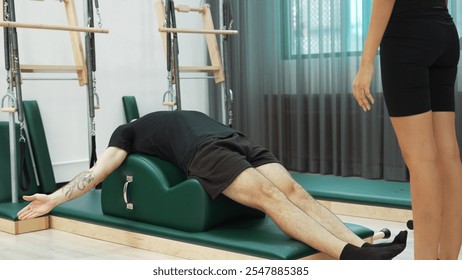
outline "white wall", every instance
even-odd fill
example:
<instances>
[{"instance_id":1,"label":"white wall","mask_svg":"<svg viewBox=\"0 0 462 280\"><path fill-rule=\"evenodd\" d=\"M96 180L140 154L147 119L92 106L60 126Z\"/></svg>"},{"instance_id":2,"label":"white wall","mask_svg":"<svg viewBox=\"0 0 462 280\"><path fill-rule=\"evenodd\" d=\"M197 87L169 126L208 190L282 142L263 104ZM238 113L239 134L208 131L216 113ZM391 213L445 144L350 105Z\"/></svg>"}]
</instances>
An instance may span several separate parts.
<instances>
[{"instance_id":1,"label":"white wall","mask_svg":"<svg viewBox=\"0 0 462 280\"><path fill-rule=\"evenodd\" d=\"M97 92L100 98L102 108L96 111L96 129L97 149L98 155L105 149L112 131L120 124L125 122L121 98L125 95L132 95L136 96L141 115L158 110L168 110L162 104L162 97L167 88L167 75L164 51L160 38L155 10L155 0L99 0L102 16L103 28L110 29L110 34L96 34L97 66ZM52 162L57 182L69 181L75 174L88 167L89 149L88 141L87 96L86 87L80 87L76 81L31 81L25 80L22 86L24 100L37 100L40 106ZM74 64L68 32L18 29L21 64L56 64L63 65ZM16 14L18 22L53 24L67 24L63 4L55 0L45 1L16 1ZM203 35L191 35L179 34L180 65L203 65L206 61L206 47ZM182 80L182 109L196 110L208 113L207 84L206 80ZM177 27L201 28L202 24L200 15L177 14ZM1 98L6 92L6 72L3 66L0 70L0 80ZM201 5L202 0L182 0L175 3L196 6ZM82 24L83 13L82 1L76 0L76 5L80 23ZM28 77L50 77L50 74L23 74L23 78ZM7 121L9 116L5 113L0 113L0 121ZM56 74L51 77L68 77L67 74ZM0 51L3 53L3 42Z\"/></svg>"}]
</instances>

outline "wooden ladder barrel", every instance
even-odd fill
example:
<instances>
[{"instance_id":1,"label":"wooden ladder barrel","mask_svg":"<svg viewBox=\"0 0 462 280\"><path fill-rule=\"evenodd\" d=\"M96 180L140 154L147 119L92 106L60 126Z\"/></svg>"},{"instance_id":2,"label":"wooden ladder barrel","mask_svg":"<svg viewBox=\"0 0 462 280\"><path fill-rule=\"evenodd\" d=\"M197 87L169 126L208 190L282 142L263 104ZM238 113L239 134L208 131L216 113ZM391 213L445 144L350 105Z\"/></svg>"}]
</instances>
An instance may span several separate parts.
<instances>
[{"instance_id":1,"label":"wooden ladder barrel","mask_svg":"<svg viewBox=\"0 0 462 280\"><path fill-rule=\"evenodd\" d=\"M85 57L81 38L79 32L96 33L101 33L108 34L109 30L100 28L84 27L79 26L77 16L74 0L66 0L63 1L68 23L68 25L58 25L38 24L4 21L0 21L0 27L38 29L60 31L69 31L74 60L74 65L37 65L21 64L20 69L22 73L76 73L80 86L83 86L87 84L87 70ZM3 15L3 6L1 5L1 11Z\"/></svg>"},{"instance_id":2,"label":"wooden ladder barrel","mask_svg":"<svg viewBox=\"0 0 462 280\"><path fill-rule=\"evenodd\" d=\"M220 83L225 80L221 57L216 36L217 35L237 35L239 31L233 30L218 30L214 28L213 21L209 5L207 4L200 7L190 7L186 5L176 5L175 10L182 13L196 12L202 15L203 29L173 28L167 28L164 26L165 10L164 5L162 0L158 0L156 3L156 10L158 22L158 29L161 34L161 38L164 46L165 55L167 55L166 44L166 32L177 33L204 34L206 41L211 65L201 66L180 66L179 68L180 72L212 72L216 83Z\"/></svg>"}]
</instances>

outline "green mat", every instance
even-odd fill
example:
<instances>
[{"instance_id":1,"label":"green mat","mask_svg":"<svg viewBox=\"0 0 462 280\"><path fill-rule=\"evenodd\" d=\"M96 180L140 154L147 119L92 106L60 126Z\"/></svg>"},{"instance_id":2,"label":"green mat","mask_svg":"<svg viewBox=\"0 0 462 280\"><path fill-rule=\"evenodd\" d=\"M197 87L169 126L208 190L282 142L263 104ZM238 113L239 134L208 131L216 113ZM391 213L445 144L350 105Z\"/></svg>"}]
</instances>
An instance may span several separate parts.
<instances>
[{"instance_id":1,"label":"green mat","mask_svg":"<svg viewBox=\"0 0 462 280\"><path fill-rule=\"evenodd\" d=\"M17 214L20 210L28 204L28 202L20 202L16 203L7 202L3 203L0 203L0 218L1 218L12 221L18 221Z\"/></svg>"},{"instance_id":2,"label":"green mat","mask_svg":"<svg viewBox=\"0 0 462 280\"><path fill-rule=\"evenodd\" d=\"M368 205L405 209L411 209L410 188L409 183L401 182L395 182L380 180L371 180L362 178L348 177L343 177L328 175L300 173L292 173L293 178L307 190L314 197L318 199Z\"/></svg>"},{"instance_id":3,"label":"green mat","mask_svg":"<svg viewBox=\"0 0 462 280\"><path fill-rule=\"evenodd\" d=\"M271 219L267 217L263 218L247 219L242 222L238 221L215 227L207 231L201 232L187 232L129 220L106 215L102 213L100 201L101 201L101 191L97 190L93 190L84 196L57 207L52 212L53 215L129 231L171 239L224 250L270 259L297 259L317 253L317 251L302 243L292 239L283 233L274 223ZM373 231L365 227L353 224L346 224L350 229L363 239L374 235Z\"/></svg>"}]
</instances>

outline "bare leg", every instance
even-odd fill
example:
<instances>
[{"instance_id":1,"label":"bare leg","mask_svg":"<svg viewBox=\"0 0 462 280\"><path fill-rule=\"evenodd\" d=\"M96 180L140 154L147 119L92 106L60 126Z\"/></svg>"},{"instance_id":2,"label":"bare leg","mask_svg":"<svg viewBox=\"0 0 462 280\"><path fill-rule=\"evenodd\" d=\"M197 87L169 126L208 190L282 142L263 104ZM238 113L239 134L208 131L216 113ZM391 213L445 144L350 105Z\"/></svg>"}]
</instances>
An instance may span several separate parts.
<instances>
[{"instance_id":1,"label":"bare leg","mask_svg":"<svg viewBox=\"0 0 462 280\"><path fill-rule=\"evenodd\" d=\"M361 247L365 242L355 234L333 213L318 202L296 182L282 165L274 163L272 164L268 164L258 167L257 170L262 174L287 196L289 200L299 208L306 214L322 225L327 230L334 235L346 242Z\"/></svg>"},{"instance_id":2,"label":"bare leg","mask_svg":"<svg viewBox=\"0 0 462 280\"><path fill-rule=\"evenodd\" d=\"M359 248L340 239L335 236L327 230L319 223L305 213L288 199L284 194L259 172L256 169L248 168L241 173L222 193L237 202L247 206L261 210L271 217L281 230L289 236L306 244L336 259L391 259L398 254L404 249L404 245L398 245L385 248Z\"/></svg>"},{"instance_id":3,"label":"bare leg","mask_svg":"<svg viewBox=\"0 0 462 280\"><path fill-rule=\"evenodd\" d=\"M457 139L455 129L455 113L451 112L435 112L433 115L435 136L438 149L438 163L443 180L443 221L438 259L457 259L460 251L462 234L462 222L460 216L462 212L462 167Z\"/></svg>"},{"instance_id":4,"label":"bare leg","mask_svg":"<svg viewBox=\"0 0 462 280\"><path fill-rule=\"evenodd\" d=\"M443 202L442 181L438 166L438 152L434 134L432 113L429 112L421 114L407 117L392 117L391 121L395 130L401 150L404 159L410 172L410 180L414 227L414 255L416 259L436 259L438 251L442 221L442 206Z\"/></svg>"}]
</instances>

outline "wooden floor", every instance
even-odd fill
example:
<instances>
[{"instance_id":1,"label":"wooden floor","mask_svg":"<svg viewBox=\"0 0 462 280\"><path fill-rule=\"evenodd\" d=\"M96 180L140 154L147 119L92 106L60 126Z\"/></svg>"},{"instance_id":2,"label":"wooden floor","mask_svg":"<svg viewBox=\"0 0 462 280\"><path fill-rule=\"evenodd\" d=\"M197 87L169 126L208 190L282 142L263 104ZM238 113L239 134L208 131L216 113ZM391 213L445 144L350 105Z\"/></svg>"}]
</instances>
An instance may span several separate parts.
<instances>
[{"instance_id":1,"label":"wooden floor","mask_svg":"<svg viewBox=\"0 0 462 280\"><path fill-rule=\"evenodd\" d=\"M176 259L176 258L144 250L133 248L76 235L52 229L16 235L0 232L0 260L157 260Z\"/></svg>"},{"instance_id":2,"label":"wooden floor","mask_svg":"<svg viewBox=\"0 0 462 280\"><path fill-rule=\"evenodd\" d=\"M124 246L97 240L76 235L52 229L41 231L17 235L0 232L0 260L174 260L178 258L149 251ZM379 231L383 228L391 229L392 237L401 231L406 229L406 225L402 223L353 217L345 216L339 216L344 221L359 224L370 228L375 231ZM413 260L413 236L411 230L408 240L408 245L405 251L395 259L400 260ZM462 259L462 253L459 258Z\"/></svg>"}]
</instances>

